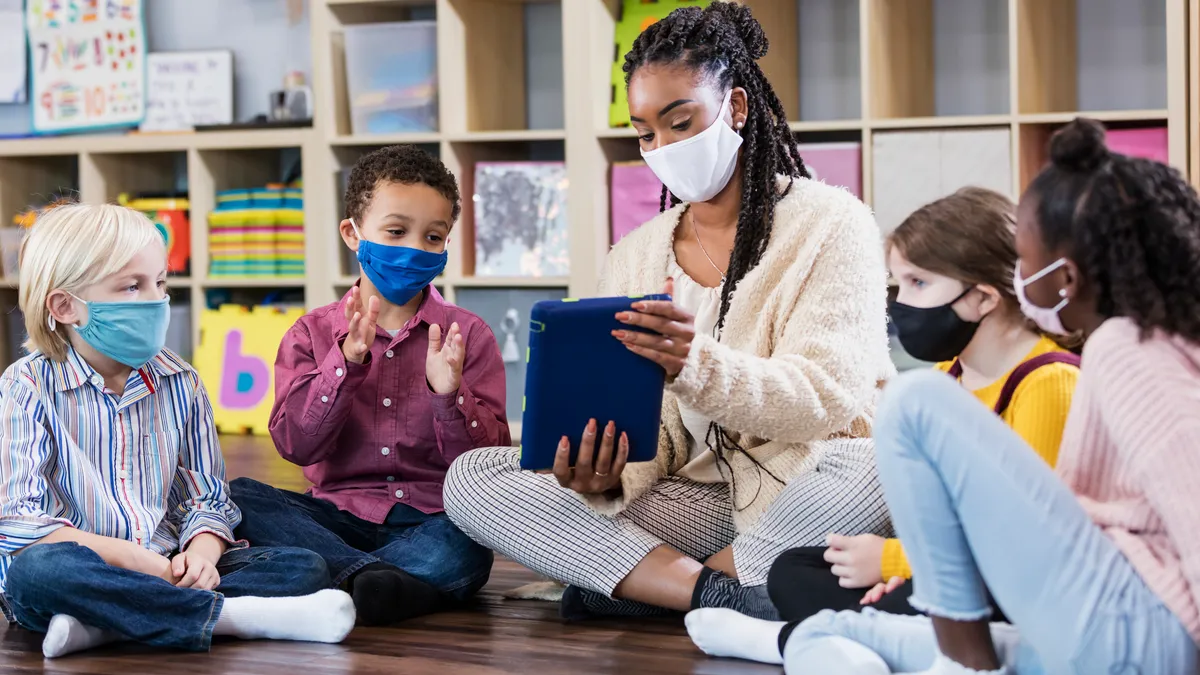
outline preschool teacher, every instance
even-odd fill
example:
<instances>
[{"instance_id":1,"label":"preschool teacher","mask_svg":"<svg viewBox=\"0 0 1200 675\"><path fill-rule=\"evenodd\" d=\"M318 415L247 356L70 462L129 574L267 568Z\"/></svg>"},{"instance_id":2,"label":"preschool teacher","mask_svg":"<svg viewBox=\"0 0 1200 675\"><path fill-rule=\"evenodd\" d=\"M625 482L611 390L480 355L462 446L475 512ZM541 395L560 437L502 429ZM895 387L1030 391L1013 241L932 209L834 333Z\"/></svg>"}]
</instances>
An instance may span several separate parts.
<instances>
[{"instance_id":1,"label":"preschool teacher","mask_svg":"<svg viewBox=\"0 0 1200 675\"><path fill-rule=\"evenodd\" d=\"M877 393L894 370L890 361L885 317L886 275L880 234L869 209L845 190L810 180L788 126L783 106L756 62L767 53L767 38L747 7L716 1L706 8L680 8L639 35L625 61L629 108L644 159L664 184L664 212L626 237L608 254L600 295L640 295L668 289L672 302L641 302L624 322L661 333L617 332L630 349L662 365L668 374L656 461L624 466L627 449L618 430L594 421L581 435L579 465L546 476L520 470L518 448L487 448L467 453L452 465L445 484L444 504L452 520L472 538L547 576L565 582L563 617L641 615L706 606L726 607L763 618L775 616L764 586L771 563L786 548L824 544L828 532L892 534L874 463L871 431Z\"/></svg>"}]
</instances>

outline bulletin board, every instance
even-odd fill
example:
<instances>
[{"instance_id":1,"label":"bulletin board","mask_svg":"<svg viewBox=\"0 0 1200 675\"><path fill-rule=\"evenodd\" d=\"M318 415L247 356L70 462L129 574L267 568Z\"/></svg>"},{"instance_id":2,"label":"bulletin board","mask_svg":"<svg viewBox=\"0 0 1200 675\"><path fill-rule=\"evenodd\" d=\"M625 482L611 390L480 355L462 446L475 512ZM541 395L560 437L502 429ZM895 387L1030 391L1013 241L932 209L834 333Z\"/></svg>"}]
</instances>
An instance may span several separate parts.
<instances>
[{"instance_id":1,"label":"bulletin board","mask_svg":"<svg viewBox=\"0 0 1200 675\"><path fill-rule=\"evenodd\" d=\"M25 15L29 43L30 97L34 130L41 133L63 132L136 125L143 120L146 71L146 43L142 0L28 0Z\"/></svg>"}]
</instances>

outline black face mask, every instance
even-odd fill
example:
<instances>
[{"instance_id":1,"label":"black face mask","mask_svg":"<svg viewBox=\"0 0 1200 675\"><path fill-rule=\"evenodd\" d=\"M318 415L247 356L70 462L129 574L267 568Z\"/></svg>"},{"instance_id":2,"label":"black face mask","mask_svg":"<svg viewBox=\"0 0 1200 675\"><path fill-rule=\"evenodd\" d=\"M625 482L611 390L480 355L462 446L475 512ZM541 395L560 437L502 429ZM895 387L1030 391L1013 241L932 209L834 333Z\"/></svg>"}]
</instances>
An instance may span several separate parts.
<instances>
[{"instance_id":1,"label":"black face mask","mask_svg":"<svg viewBox=\"0 0 1200 675\"><path fill-rule=\"evenodd\" d=\"M917 359L928 362L942 362L957 358L972 340L979 326L979 322L968 322L959 317L951 307L975 288L971 287L945 305L928 308L919 308L893 301L889 302L889 312L898 334L899 339L906 352Z\"/></svg>"}]
</instances>

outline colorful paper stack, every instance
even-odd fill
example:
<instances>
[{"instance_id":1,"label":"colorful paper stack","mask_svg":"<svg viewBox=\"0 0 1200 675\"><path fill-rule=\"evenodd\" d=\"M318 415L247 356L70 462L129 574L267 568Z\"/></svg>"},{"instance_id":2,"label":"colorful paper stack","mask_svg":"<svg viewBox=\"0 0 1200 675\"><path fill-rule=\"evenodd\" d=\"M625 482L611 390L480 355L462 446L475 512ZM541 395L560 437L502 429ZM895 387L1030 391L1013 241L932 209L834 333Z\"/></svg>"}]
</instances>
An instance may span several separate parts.
<instances>
[{"instance_id":1,"label":"colorful paper stack","mask_svg":"<svg viewBox=\"0 0 1200 675\"><path fill-rule=\"evenodd\" d=\"M259 276L295 277L304 275L303 190L299 185L286 187L277 183L260 188L222 191L217 196L217 208L210 216L210 277Z\"/></svg>"}]
</instances>

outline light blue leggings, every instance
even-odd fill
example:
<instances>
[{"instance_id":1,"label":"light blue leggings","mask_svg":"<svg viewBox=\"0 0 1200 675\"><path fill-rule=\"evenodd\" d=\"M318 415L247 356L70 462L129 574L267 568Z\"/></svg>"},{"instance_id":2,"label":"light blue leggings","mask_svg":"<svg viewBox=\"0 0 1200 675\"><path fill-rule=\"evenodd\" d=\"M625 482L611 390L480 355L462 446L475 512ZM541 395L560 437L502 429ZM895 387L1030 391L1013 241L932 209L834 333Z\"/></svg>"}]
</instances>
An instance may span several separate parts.
<instances>
[{"instance_id":1,"label":"light blue leggings","mask_svg":"<svg viewBox=\"0 0 1200 675\"><path fill-rule=\"evenodd\" d=\"M1113 543L1091 520L1074 496L1046 464L1008 426L944 373L923 371L902 376L888 386L875 428L878 467L890 511L914 572L913 605L933 615L964 620L988 617L988 590L1016 627L992 625L1002 658L1021 675L1041 673L1091 675L1189 675L1197 672L1198 648L1173 613L1163 605ZM842 636L872 649L893 673L928 669L937 650L930 620L878 613L824 612L802 623L789 640L788 674L853 672L847 662L834 663L845 650L812 649L822 636Z\"/></svg>"}]
</instances>

